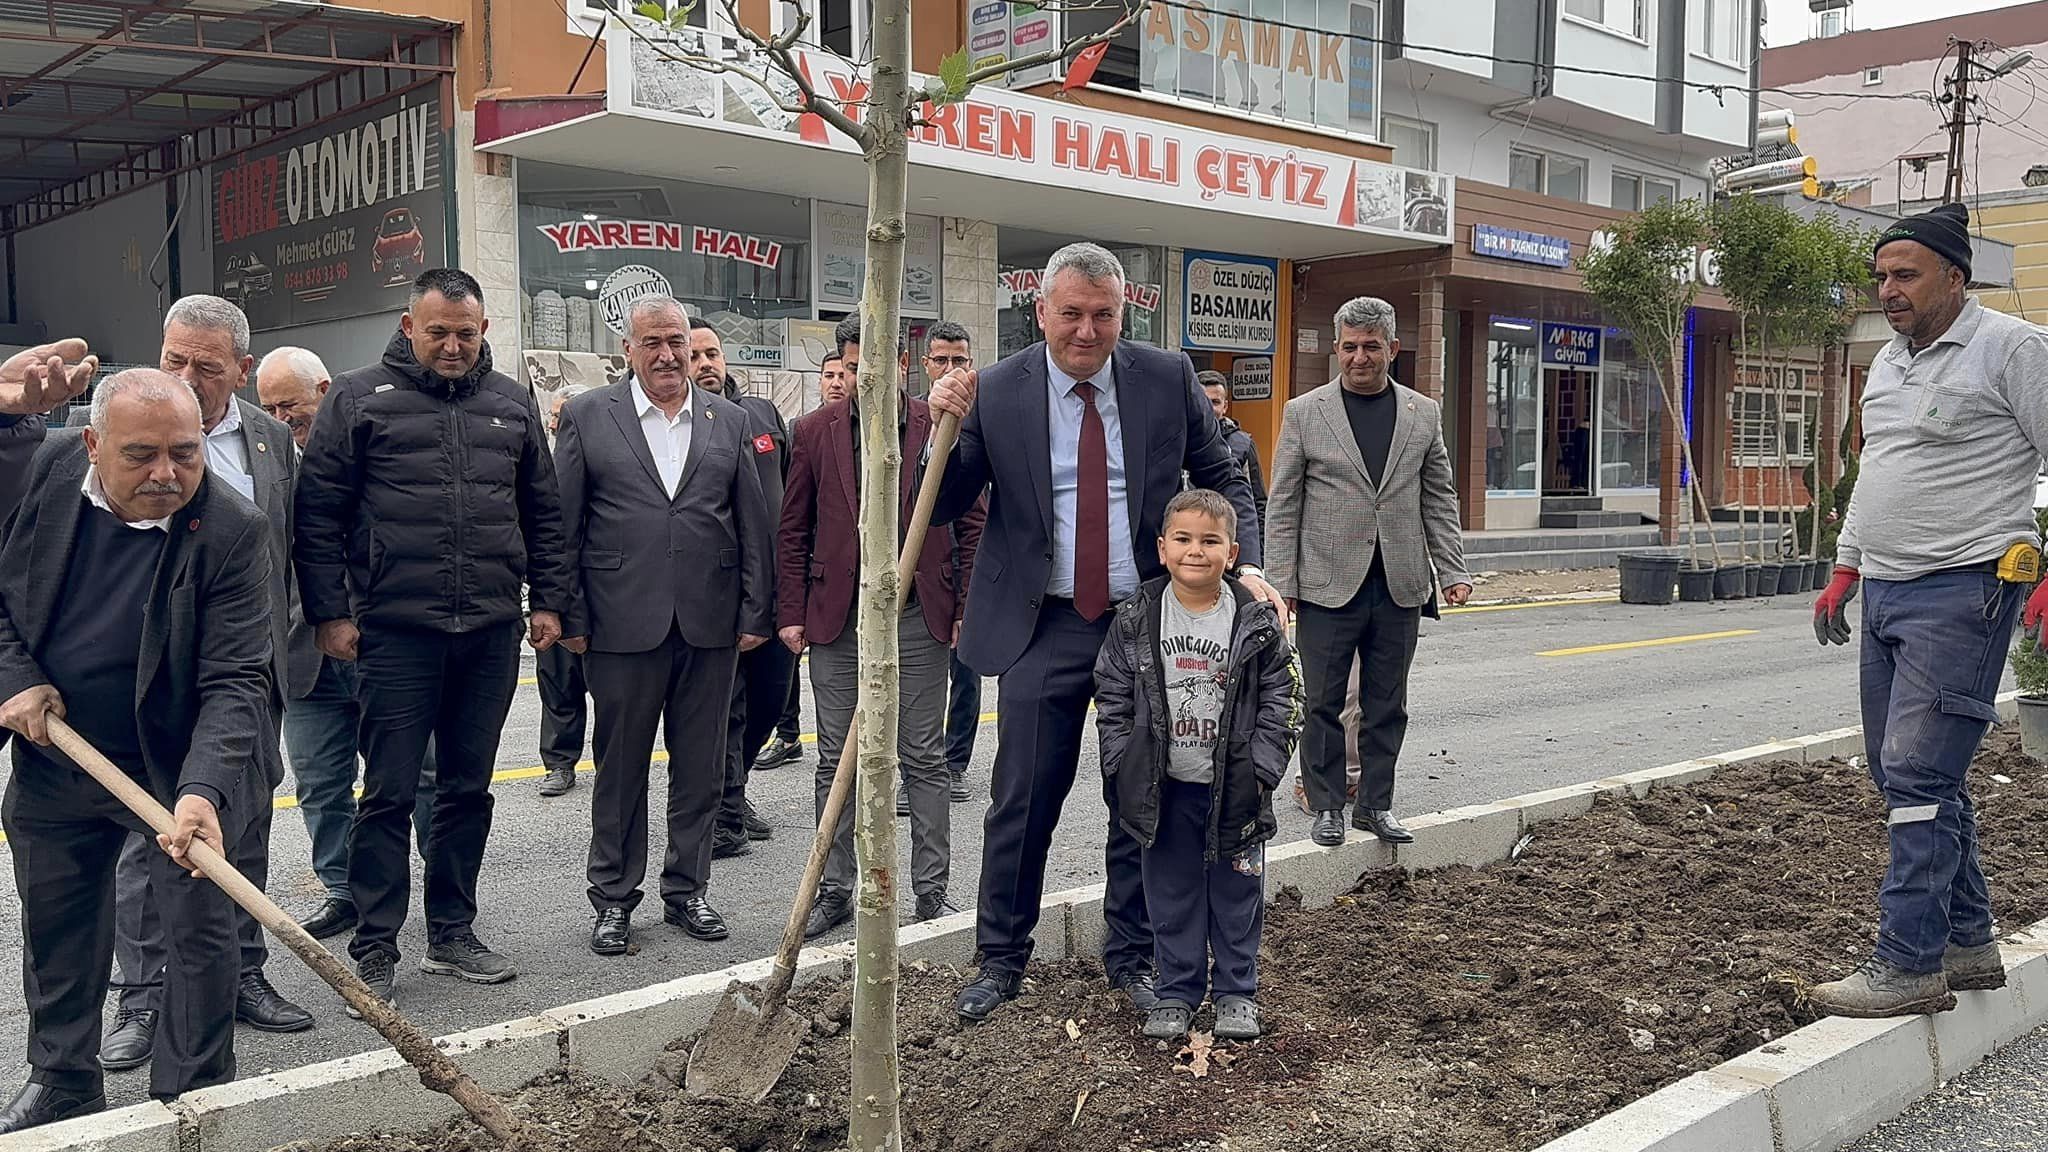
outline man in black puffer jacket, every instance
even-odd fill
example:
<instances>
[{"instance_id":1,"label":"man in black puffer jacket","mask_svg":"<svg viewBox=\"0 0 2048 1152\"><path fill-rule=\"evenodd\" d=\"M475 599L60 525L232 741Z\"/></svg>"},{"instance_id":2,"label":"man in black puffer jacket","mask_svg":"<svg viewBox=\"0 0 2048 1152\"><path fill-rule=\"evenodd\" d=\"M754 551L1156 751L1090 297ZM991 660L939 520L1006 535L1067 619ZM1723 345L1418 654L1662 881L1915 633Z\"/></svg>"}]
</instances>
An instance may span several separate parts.
<instances>
[{"instance_id":1,"label":"man in black puffer jacket","mask_svg":"<svg viewBox=\"0 0 2048 1152\"><path fill-rule=\"evenodd\" d=\"M492 368L480 286L464 271L434 268L415 281L409 309L380 363L336 377L309 437L299 479L294 555L306 618L326 656L358 663L366 779L350 844L348 878L361 921L349 949L365 982L386 1001L394 999L397 937L409 903L408 827L429 738L436 742L438 788L428 840L424 888L430 947L421 969L486 984L513 978L513 962L485 948L474 935L477 879L491 820L491 781L500 735L518 678L522 583L530 594L530 644L541 652L557 641L571 592L558 490L539 412L527 390Z\"/></svg>"}]
</instances>

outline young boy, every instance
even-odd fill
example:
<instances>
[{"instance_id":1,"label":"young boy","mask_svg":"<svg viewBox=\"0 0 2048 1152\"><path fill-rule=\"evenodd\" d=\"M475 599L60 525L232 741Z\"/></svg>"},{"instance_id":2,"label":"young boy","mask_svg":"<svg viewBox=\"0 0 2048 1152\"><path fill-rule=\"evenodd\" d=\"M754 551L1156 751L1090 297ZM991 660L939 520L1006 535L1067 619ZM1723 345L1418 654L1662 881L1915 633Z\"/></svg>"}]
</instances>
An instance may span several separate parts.
<instances>
[{"instance_id":1,"label":"young boy","mask_svg":"<svg viewBox=\"0 0 2048 1152\"><path fill-rule=\"evenodd\" d=\"M1237 558L1235 514L1228 500L1212 490L1181 491L1167 506L1157 547L1168 577L1151 581L1119 607L1095 668L1101 766L1116 792L1120 821L1141 844L1144 895L1154 930L1157 1006L1149 1012L1144 1031L1152 1039L1178 1039L1186 1034L1206 990L1215 998L1217 1038L1245 1040L1261 1035L1255 963L1263 919L1263 844L1276 830L1270 795L1287 770L1302 722L1302 697L1292 651L1274 611L1224 575Z\"/></svg>"}]
</instances>

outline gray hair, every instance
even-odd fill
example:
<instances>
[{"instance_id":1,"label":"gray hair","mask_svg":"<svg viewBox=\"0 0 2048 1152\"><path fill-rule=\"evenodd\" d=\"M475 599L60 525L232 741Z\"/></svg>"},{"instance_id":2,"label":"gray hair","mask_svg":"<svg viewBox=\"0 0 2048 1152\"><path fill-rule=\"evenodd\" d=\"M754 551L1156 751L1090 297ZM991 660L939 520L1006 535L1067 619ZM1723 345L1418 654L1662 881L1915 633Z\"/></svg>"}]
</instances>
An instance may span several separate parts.
<instances>
[{"instance_id":1,"label":"gray hair","mask_svg":"<svg viewBox=\"0 0 2048 1152\"><path fill-rule=\"evenodd\" d=\"M164 325L166 332L173 323L204 330L225 331L230 335L234 355L238 360L250 354L251 335L249 322L242 309L222 297L204 294L183 296L171 306L166 315Z\"/></svg>"},{"instance_id":2,"label":"gray hair","mask_svg":"<svg viewBox=\"0 0 2048 1152\"><path fill-rule=\"evenodd\" d=\"M651 293L636 298L628 304L624 317L627 337L630 338L636 327L636 320L649 313L673 311L682 317L687 325L689 315L686 308L672 296Z\"/></svg>"},{"instance_id":3,"label":"gray hair","mask_svg":"<svg viewBox=\"0 0 2048 1152\"><path fill-rule=\"evenodd\" d=\"M1119 259L1107 249L1091 242L1078 242L1061 247L1051 255L1045 268L1040 288L1041 297L1049 291L1057 275L1064 270L1075 270L1092 285L1114 280L1120 304L1126 280L1125 270Z\"/></svg>"},{"instance_id":4,"label":"gray hair","mask_svg":"<svg viewBox=\"0 0 2048 1152\"><path fill-rule=\"evenodd\" d=\"M554 392L554 397L557 403L565 402L583 394L590 390L589 386L578 383L565 384Z\"/></svg>"},{"instance_id":5,"label":"gray hair","mask_svg":"<svg viewBox=\"0 0 2048 1152\"><path fill-rule=\"evenodd\" d=\"M323 362L315 353L305 348L293 346L280 346L267 353L258 364L258 377L274 365L280 365L291 374L296 381L309 390L316 389L321 382L332 380Z\"/></svg>"},{"instance_id":6,"label":"gray hair","mask_svg":"<svg viewBox=\"0 0 2048 1152\"><path fill-rule=\"evenodd\" d=\"M90 425L98 435L105 435L108 409L113 399L122 395L133 395L143 401L155 403L174 402L181 396L190 397L198 410L199 398L196 391L178 377L154 368L131 368L114 374L101 381L94 389L90 406Z\"/></svg>"},{"instance_id":7,"label":"gray hair","mask_svg":"<svg viewBox=\"0 0 2048 1152\"><path fill-rule=\"evenodd\" d=\"M1379 331L1390 343L1397 338L1395 309L1389 302L1375 297L1364 296L1351 299L1339 307L1334 316L1334 323L1339 335L1344 328Z\"/></svg>"}]
</instances>

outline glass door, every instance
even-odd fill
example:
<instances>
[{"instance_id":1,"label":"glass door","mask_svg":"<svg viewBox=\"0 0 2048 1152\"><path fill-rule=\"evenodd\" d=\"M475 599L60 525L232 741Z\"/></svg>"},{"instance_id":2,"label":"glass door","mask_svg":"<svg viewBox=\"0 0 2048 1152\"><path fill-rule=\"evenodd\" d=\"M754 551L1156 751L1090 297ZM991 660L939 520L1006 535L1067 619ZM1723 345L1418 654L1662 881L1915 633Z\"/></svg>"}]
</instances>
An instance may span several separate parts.
<instances>
[{"instance_id":1,"label":"glass door","mask_svg":"<svg viewBox=\"0 0 2048 1152\"><path fill-rule=\"evenodd\" d=\"M1543 493L1547 495L1591 495L1596 440L1593 424L1596 408L1598 370L1548 366L1544 371L1545 443L1543 449Z\"/></svg>"}]
</instances>

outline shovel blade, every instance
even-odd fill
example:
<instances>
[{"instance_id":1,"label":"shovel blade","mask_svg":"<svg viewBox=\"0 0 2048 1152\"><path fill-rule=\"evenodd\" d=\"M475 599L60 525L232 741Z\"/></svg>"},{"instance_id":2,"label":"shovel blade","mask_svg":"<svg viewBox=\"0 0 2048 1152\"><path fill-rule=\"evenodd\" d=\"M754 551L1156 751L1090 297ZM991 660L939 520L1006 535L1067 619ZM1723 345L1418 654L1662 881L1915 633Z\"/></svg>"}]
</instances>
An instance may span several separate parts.
<instances>
[{"instance_id":1,"label":"shovel blade","mask_svg":"<svg viewBox=\"0 0 2048 1152\"><path fill-rule=\"evenodd\" d=\"M686 1068L685 1089L692 1097L714 1097L760 1104L768 1096L787 1067L810 1028L808 1022L786 1008L766 1015L745 986L735 985L728 992L694 1046Z\"/></svg>"}]
</instances>

